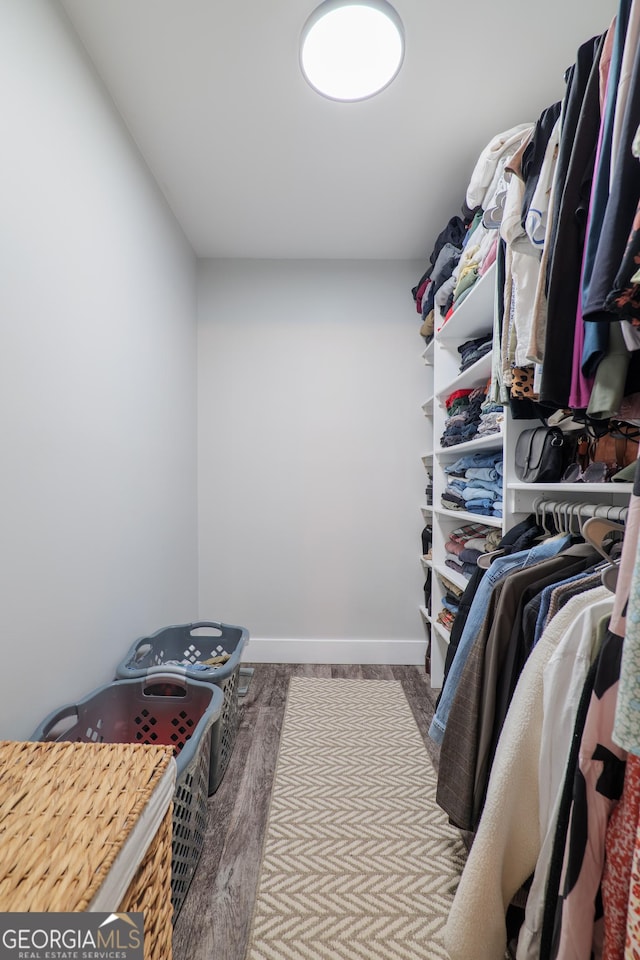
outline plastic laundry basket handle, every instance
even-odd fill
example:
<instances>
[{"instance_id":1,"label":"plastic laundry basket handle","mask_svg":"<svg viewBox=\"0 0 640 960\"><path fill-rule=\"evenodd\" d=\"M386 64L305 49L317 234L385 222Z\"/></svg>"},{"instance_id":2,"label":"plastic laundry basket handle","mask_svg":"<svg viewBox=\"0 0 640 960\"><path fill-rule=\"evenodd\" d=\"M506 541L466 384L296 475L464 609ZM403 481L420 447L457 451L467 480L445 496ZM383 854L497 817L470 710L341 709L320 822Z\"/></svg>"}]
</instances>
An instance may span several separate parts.
<instances>
[{"instance_id":1,"label":"plastic laundry basket handle","mask_svg":"<svg viewBox=\"0 0 640 960\"><path fill-rule=\"evenodd\" d=\"M64 732L72 728L79 720L79 712L76 705L71 704L56 711L47 718L43 722L37 733L36 739L43 741L48 741L55 740ZM73 717L74 723L60 727L61 722Z\"/></svg>"},{"instance_id":2,"label":"plastic laundry basket handle","mask_svg":"<svg viewBox=\"0 0 640 960\"><path fill-rule=\"evenodd\" d=\"M158 668L150 668L149 672L142 682L142 690L143 696L151 698L163 699L175 697L182 699L187 697L189 692L187 680L180 674L172 672L168 672L165 667ZM151 687L155 687L162 681L173 687L180 687L182 692L177 695L169 693L146 692Z\"/></svg>"},{"instance_id":3,"label":"plastic laundry basket handle","mask_svg":"<svg viewBox=\"0 0 640 960\"><path fill-rule=\"evenodd\" d=\"M197 621L189 624L189 630L192 634L192 632L197 629L208 628L212 628L220 631L221 635L224 633L224 629L226 625L220 622L208 621Z\"/></svg>"}]
</instances>

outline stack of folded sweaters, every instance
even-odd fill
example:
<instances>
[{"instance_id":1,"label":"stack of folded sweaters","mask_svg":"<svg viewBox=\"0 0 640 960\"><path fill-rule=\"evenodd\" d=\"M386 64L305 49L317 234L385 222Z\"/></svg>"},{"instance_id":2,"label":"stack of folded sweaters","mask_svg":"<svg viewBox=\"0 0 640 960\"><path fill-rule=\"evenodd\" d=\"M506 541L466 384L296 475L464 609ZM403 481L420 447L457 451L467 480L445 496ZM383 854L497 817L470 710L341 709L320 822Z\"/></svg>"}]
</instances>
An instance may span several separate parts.
<instances>
[{"instance_id":1,"label":"stack of folded sweaters","mask_svg":"<svg viewBox=\"0 0 640 960\"><path fill-rule=\"evenodd\" d=\"M450 533L445 545L447 556L444 564L469 579L476 567L478 558L484 553L490 552L496 549L500 541L502 535L500 530L478 523L472 523L457 528Z\"/></svg>"},{"instance_id":2,"label":"stack of folded sweaters","mask_svg":"<svg viewBox=\"0 0 640 960\"><path fill-rule=\"evenodd\" d=\"M448 509L457 509L488 516L502 517L503 509L503 472L502 451L479 453L463 457L445 468L447 479L447 486L441 497L442 506Z\"/></svg>"},{"instance_id":3,"label":"stack of folded sweaters","mask_svg":"<svg viewBox=\"0 0 640 960\"><path fill-rule=\"evenodd\" d=\"M469 441L479 436L485 436L500 432L503 416L502 406L494 403L487 397L489 382L486 385L472 389L462 389L454 391L445 400L447 419L444 431L440 439L441 447L445 448Z\"/></svg>"},{"instance_id":4,"label":"stack of folded sweaters","mask_svg":"<svg viewBox=\"0 0 640 960\"><path fill-rule=\"evenodd\" d=\"M461 358L460 372L463 372L492 350L493 335L491 332L487 334L470 340L460 345L457 349L460 354Z\"/></svg>"}]
</instances>

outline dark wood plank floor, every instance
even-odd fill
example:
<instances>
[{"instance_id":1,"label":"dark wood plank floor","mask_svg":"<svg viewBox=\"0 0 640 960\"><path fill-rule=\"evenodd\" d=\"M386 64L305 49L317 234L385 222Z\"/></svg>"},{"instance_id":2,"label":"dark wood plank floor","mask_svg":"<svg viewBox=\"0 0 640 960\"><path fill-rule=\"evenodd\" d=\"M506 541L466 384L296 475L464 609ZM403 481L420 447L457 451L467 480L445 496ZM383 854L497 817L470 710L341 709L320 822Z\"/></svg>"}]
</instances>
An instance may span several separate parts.
<instances>
[{"instance_id":1,"label":"dark wood plank floor","mask_svg":"<svg viewBox=\"0 0 640 960\"><path fill-rule=\"evenodd\" d=\"M241 722L232 757L224 779L216 794L209 799L209 822L201 859L174 930L173 950L174 960L244 960L258 878L262 850L289 678L293 676L308 676L400 680L429 754L437 769L438 751L427 735L435 703L435 694L423 669L418 666L257 664L246 696L241 701Z\"/></svg>"}]
</instances>

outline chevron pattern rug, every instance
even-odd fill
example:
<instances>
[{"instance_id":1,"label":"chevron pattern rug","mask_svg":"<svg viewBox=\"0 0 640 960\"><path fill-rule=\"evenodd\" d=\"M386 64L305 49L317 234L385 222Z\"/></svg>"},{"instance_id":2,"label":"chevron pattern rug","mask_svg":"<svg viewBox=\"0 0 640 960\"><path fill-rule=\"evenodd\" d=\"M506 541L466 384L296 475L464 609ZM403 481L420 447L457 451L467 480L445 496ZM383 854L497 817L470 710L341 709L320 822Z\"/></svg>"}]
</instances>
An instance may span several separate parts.
<instances>
[{"instance_id":1,"label":"chevron pattern rug","mask_svg":"<svg viewBox=\"0 0 640 960\"><path fill-rule=\"evenodd\" d=\"M447 960L442 933L467 852L459 836L435 802L436 776L399 681L332 679L296 677L291 679L281 740L247 960Z\"/></svg>"}]
</instances>

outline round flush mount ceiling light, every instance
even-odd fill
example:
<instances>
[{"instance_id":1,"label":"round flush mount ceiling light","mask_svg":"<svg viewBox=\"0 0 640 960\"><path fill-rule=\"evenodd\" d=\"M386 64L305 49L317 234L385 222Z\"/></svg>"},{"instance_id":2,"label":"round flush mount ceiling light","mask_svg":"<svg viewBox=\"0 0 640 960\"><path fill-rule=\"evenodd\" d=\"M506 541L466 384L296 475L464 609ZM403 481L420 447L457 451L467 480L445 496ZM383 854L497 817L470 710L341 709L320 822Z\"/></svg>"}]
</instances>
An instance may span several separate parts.
<instances>
[{"instance_id":1,"label":"round flush mount ceiling light","mask_svg":"<svg viewBox=\"0 0 640 960\"><path fill-rule=\"evenodd\" d=\"M302 72L309 84L319 93L331 99L343 101L359 101L374 96L390 84L400 69L404 54L404 32L401 20L394 8L384 0L324 0L311 15L304 26L301 38L300 61Z\"/></svg>"}]
</instances>

